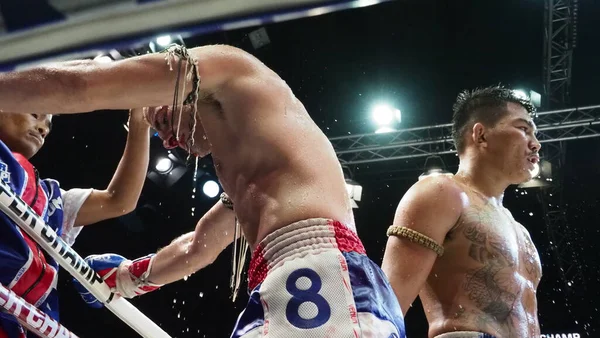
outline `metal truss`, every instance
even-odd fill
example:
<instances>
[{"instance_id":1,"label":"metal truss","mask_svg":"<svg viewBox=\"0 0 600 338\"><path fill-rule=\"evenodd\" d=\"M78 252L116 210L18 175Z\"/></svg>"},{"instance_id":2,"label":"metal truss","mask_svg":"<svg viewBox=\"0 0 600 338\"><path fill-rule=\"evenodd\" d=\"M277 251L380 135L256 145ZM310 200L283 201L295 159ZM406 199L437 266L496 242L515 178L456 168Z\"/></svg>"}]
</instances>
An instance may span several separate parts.
<instances>
[{"instance_id":1,"label":"metal truss","mask_svg":"<svg viewBox=\"0 0 600 338\"><path fill-rule=\"evenodd\" d=\"M451 135L451 124L438 125L406 129L380 134L375 133L354 135L330 138L342 166L360 165L378 162L455 154L454 146ZM537 113L536 121L538 128L538 138L541 143L547 143L594 137L600 137L600 105L558 110Z\"/></svg>"},{"instance_id":2,"label":"metal truss","mask_svg":"<svg viewBox=\"0 0 600 338\"><path fill-rule=\"evenodd\" d=\"M564 179L563 168L566 152L566 141L572 139L569 134L579 125L596 130L593 124L597 122L597 115L581 116L581 121L569 123L572 128L561 129L565 134L547 135L558 141L542 148L542 156L553 164L552 184L538 191L538 198L543 210L547 236L563 284L562 288L567 300L567 311L572 314L571 309L577 309L585 299L585 282L584 273L578 260L578 252L573 244L577 242L576 237L576 229L569 225L563 197L563 189ZM578 5L578 0L545 0L544 71L544 106L550 109L562 108L570 104L573 51L576 45ZM592 130L587 130L578 136L591 135L586 133ZM552 123L557 124L564 122L559 120Z\"/></svg>"},{"instance_id":3,"label":"metal truss","mask_svg":"<svg viewBox=\"0 0 600 338\"><path fill-rule=\"evenodd\" d=\"M576 26L578 11L578 0L545 0L545 10L544 19L545 23L544 38L544 89L545 107L564 107L570 103L570 95L572 68L573 51L576 46Z\"/></svg>"}]
</instances>

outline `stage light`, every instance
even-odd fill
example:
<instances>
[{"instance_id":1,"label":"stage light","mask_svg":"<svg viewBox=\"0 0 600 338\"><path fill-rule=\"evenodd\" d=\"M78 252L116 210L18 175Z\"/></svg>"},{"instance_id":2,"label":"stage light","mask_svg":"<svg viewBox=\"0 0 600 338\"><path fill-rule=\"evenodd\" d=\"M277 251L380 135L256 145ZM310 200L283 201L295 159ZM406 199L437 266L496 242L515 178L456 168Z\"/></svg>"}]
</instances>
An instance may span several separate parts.
<instances>
[{"instance_id":1,"label":"stage light","mask_svg":"<svg viewBox=\"0 0 600 338\"><path fill-rule=\"evenodd\" d=\"M537 108L541 107L542 95L532 90L530 90L530 99L532 104Z\"/></svg>"},{"instance_id":2,"label":"stage light","mask_svg":"<svg viewBox=\"0 0 600 338\"><path fill-rule=\"evenodd\" d=\"M424 171L418 178L419 181L427 177L434 176L445 175L450 176L454 175L451 172L447 171L445 163L441 157L436 155L428 157L425 161L424 167Z\"/></svg>"},{"instance_id":3,"label":"stage light","mask_svg":"<svg viewBox=\"0 0 600 338\"><path fill-rule=\"evenodd\" d=\"M173 163L170 159L166 158L162 158L157 161L157 163L155 167L158 172L162 174L166 174L167 173L173 169Z\"/></svg>"},{"instance_id":4,"label":"stage light","mask_svg":"<svg viewBox=\"0 0 600 338\"><path fill-rule=\"evenodd\" d=\"M524 90L518 89L514 90L513 89L513 94L517 97L521 99L528 100L529 100L529 97Z\"/></svg>"},{"instance_id":5,"label":"stage light","mask_svg":"<svg viewBox=\"0 0 600 338\"><path fill-rule=\"evenodd\" d=\"M203 188L203 193L207 196L211 198L212 198L216 197L219 193L220 191L220 187L218 183L213 180L209 180L204 183Z\"/></svg>"},{"instance_id":6,"label":"stage light","mask_svg":"<svg viewBox=\"0 0 600 338\"><path fill-rule=\"evenodd\" d=\"M443 175L450 176L454 175L452 173L444 169L436 168L432 168L434 169L429 169L422 173L418 178L419 181L427 177L438 176Z\"/></svg>"},{"instance_id":7,"label":"stage light","mask_svg":"<svg viewBox=\"0 0 600 338\"><path fill-rule=\"evenodd\" d=\"M533 170L530 171L530 174L532 178L537 178L540 173L540 167L539 163L535 163L534 166Z\"/></svg>"},{"instance_id":8,"label":"stage light","mask_svg":"<svg viewBox=\"0 0 600 338\"><path fill-rule=\"evenodd\" d=\"M397 122L401 122L401 111L397 109L394 109L390 106L386 104L378 104L373 108L372 113L372 117L376 124L383 127L391 125L394 121L394 118Z\"/></svg>"},{"instance_id":9,"label":"stage light","mask_svg":"<svg viewBox=\"0 0 600 338\"><path fill-rule=\"evenodd\" d=\"M396 129L388 127L383 127L378 129L374 132L378 134L387 133L391 132L396 131Z\"/></svg>"},{"instance_id":10,"label":"stage light","mask_svg":"<svg viewBox=\"0 0 600 338\"><path fill-rule=\"evenodd\" d=\"M522 183L517 186L520 188L531 188L544 187L549 186L552 181L552 165L548 160L543 160L536 164L535 163L534 169L530 172L532 177L529 181Z\"/></svg>"},{"instance_id":11,"label":"stage light","mask_svg":"<svg viewBox=\"0 0 600 338\"><path fill-rule=\"evenodd\" d=\"M156 43L160 46L165 47L169 45L172 41L171 36L167 35L163 35L156 38Z\"/></svg>"},{"instance_id":12,"label":"stage light","mask_svg":"<svg viewBox=\"0 0 600 338\"><path fill-rule=\"evenodd\" d=\"M358 206L356 202L361 200L362 190L362 186L358 183L357 182L350 179L345 179L346 184L346 188L352 205L352 208L358 208Z\"/></svg>"},{"instance_id":13,"label":"stage light","mask_svg":"<svg viewBox=\"0 0 600 338\"><path fill-rule=\"evenodd\" d=\"M113 61L113 60L110 56L104 55L99 55L95 57L94 60L100 63L109 63Z\"/></svg>"}]
</instances>

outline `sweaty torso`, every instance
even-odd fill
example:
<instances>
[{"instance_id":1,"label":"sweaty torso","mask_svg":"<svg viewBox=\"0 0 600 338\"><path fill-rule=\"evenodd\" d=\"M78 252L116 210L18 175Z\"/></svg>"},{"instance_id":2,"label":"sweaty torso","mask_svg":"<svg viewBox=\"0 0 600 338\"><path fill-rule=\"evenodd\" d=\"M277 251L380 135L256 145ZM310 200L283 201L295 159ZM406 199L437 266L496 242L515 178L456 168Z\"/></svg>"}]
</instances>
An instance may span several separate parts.
<instances>
[{"instance_id":1,"label":"sweaty torso","mask_svg":"<svg viewBox=\"0 0 600 338\"><path fill-rule=\"evenodd\" d=\"M536 337L540 335L537 314L536 289L541 277L541 266L538 254L526 229L514 219L508 210L501 206L496 205L483 196L465 186L464 190L468 197L468 202L457 224L449 233L444 243L445 254L437 260L420 295L430 326L429 333L431 337L445 332L462 331L473 331L489 333L497 337Z\"/></svg>"},{"instance_id":2,"label":"sweaty torso","mask_svg":"<svg viewBox=\"0 0 600 338\"><path fill-rule=\"evenodd\" d=\"M252 248L268 234L277 229L300 220L318 217L336 219L354 228L354 221L342 171L332 146L326 137L311 119L301 102L296 99L283 80L268 69L259 76L240 80L208 98L200 100L198 108L206 134L212 146L212 155L218 177L225 191L234 202L236 215L246 238Z\"/></svg>"}]
</instances>

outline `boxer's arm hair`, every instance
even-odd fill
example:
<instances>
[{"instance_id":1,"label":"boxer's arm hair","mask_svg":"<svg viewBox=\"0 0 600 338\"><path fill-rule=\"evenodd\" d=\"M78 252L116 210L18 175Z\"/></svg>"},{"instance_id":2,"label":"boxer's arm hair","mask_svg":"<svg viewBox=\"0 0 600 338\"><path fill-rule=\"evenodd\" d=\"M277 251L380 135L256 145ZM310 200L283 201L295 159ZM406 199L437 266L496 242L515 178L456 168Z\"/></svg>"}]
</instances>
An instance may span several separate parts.
<instances>
[{"instance_id":1,"label":"boxer's arm hair","mask_svg":"<svg viewBox=\"0 0 600 338\"><path fill-rule=\"evenodd\" d=\"M411 233L417 232L442 245L447 234L458 221L462 211L462 191L449 177L430 177L418 182L408 190L401 200L397 208L393 224L394 226L412 229ZM430 248L410 240L407 236L389 236L384 255L382 267L397 297L404 315L406 313L424 285L438 256L436 252Z\"/></svg>"},{"instance_id":2,"label":"boxer's arm hair","mask_svg":"<svg viewBox=\"0 0 600 338\"><path fill-rule=\"evenodd\" d=\"M153 53L113 62L103 63L92 60L85 60L51 63L16 72L0 73L0 109L4 112L40 112L65 114L87 112L103 109L128 109L142 107L169 105L173 103L175 87L177 80L177 62L173 63L171 68L167 63L168 53ZM242 77L262 68L267 68L254 57L238 48L222 45L211 45L189 49L189 54L196 61L200 78L200 97L213 94L234 77ZM194 88L191 77L184 77L186 62L181 62L181 79L179 83L179 90L182 94L185 85L185 98Z\"/></svg>"},{"instance_id":3,"label":"boxer's arm hair","mask_svg":"<svg viewBox=\"0 0 600 338\"><path fill-rule=\"evenodd\" d=\"M181 279L192 274L215 261L218 256L234 239L235 213L226 207L219 201L199 220L194 231L186 234L176 239L158 252L153 264L148 280L156 284L167 284Z\"/></svg>"}]
</instances>

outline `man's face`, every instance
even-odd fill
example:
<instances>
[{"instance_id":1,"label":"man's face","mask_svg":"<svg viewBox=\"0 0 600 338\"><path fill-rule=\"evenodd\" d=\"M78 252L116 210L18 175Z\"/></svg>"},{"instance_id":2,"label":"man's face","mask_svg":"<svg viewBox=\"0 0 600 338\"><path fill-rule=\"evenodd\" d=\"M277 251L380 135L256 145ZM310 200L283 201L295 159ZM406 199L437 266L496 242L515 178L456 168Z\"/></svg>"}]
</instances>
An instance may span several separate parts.
<instances>
[{"instance_id":1,"label":"man's face","mask_svg":"<svg viewBox=\"0 0 600 338\"><path fill-rule=\"evenodd\" d=\"M536 137L537 129L532 119L525 108L518 104L512 103L508 103L504 116L498 121L494 127L488 129L485 136L486 146L486 157L495 164L496 167L501 168L502 172L511 184L519 184L527 181L532 178L532 174L539 161L539 151L541 146Z\"/></svg>"},{"instance_id":2,"label":"man's face","mask_svg":"<svg viewBox=\"0 0 600 338\"><path fill-rule=\"evenodd\" d=\"M192 106L184 105L180 113L178 108L174 113L171 106L164 106L148 108L145 114L146 121L158 132L158 136L163 140L163 146L168 149L180 147L190 153L200 156L204 156L210 153L210 144L207 139L202 125L199 118L192 117Z\"/></svg>"},{"instance_id":3,"label":"man's face","mask_svg":"<svg viewBox=\"0 0 600 338\"><path fill-rule=\"evenodd\" d=\"M29 159L35 155L43 145L46 138L50 132L52 127L52 115L46 114L34 114L0 113L0 138L7 146L11 151L19 153Z\"/></svg>"}]
</instances>

